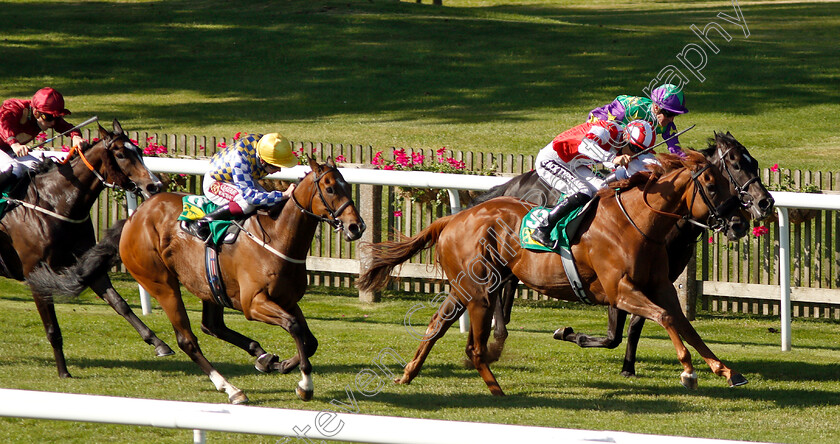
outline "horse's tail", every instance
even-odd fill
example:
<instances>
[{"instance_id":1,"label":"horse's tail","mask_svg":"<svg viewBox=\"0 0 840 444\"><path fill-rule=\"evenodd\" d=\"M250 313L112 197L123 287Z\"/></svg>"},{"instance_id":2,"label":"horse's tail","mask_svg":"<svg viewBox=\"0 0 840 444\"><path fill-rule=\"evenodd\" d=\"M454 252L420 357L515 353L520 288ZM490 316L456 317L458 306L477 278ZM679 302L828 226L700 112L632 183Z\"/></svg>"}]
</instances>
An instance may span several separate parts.
<instances>
[{"instance_id":1,"label":"horse's tail","mask_svg":"<svg viewBox=\"0 0 840 444\"><path fill-rule=\"evenodd\" d=\"M33 292L42 294L65 295L76 296L89 286L93 279L107 273L110 268L120 262L119 245L122 231L127 219L123 219L116 222L112 227L107 230L103 239L79 258L75 264L56 272L45 263L35 269L27 276L26 281Z\"/></svg>"},{"instance_id":2,"label":"horse's tail","mask_svg":"<svg viewBox=\"0 0 840 444\"><path fill-rule=\"evenodd\" d=\"M391 241L373 244L368 244L363 247L367 250L370 258L364 270L357 281L357 287L364 291L373 291L381 289L392 279L391 272L395 267L401 264L423 249L431 248L437 241L442 231L451 220L453 216L449 216L437 220L413 237L400 241Z\"/></svg>"}]
</instances>

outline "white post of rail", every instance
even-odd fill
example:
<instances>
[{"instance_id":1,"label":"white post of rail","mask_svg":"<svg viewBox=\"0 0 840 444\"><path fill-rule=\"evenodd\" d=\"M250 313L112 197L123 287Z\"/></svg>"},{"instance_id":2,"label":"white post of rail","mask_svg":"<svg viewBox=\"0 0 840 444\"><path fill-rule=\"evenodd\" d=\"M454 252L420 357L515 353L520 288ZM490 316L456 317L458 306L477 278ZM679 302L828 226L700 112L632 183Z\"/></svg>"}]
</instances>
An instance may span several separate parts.
<instances>
[{"instance_id":1,"label":"white post of rail","mask_svg":"<svg viewBox=\"0 0 840 444\"><path fill-rule=\"evenodd\" d=\"M791 351L791 315L790 262L790 253L789 249L790 245L789 220L788 208L777 206L780 249L779 250L779 283L781 288L780 303L781 331L781 351Z\"/></svg>"},{"instance_id":2,"label":"white post of rail","mask_svg":"<svg viewBox=\"0 0 840 444\"><path fill-rule=\"evenodd\" d=\"M461 210L460 198L458 190L452 189L447 189L450 201L451 214L455 214ZM461 333L467 333L470 327L468 313L465 311L461 316L459 320L459 328Z\"/></svg>"},{"instance_id":3,"label":"white post of rail","mask_svg":"<svg viewBox=\"0 0 840 444\"><path fill-rule=\"evenodd\" d=\"M151 313L151 299L150 295L143 287L138 285L140 296L141 307L142 309L142 314L147 315ZM125 193L127 204L127 210L128 216L131 216L137 208L137 199L135 193Z\"/></svg>"}]
</instances>

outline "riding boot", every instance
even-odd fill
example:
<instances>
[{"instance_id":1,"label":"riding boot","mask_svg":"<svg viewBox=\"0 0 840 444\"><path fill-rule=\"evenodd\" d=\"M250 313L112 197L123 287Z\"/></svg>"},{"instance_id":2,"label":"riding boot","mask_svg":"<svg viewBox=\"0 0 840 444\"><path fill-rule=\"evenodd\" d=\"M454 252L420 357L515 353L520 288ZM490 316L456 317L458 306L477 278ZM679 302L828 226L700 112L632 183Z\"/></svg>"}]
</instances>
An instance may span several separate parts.
<instances>
[{"instance_id":1,"label":"riding boot","mask_svg":"<svg viewBox=\"0 0 840 444\"><path fill-rule=\"evenodd\" d=\"M566 198L552 209L539 227L532 232L531 237L541 244L554 250L557 246L557 241L552 241L550 236L553 229L557 222L576 208L590 199L590 196L582 192L578 192Z\"/></svg>"},{"instance_id":2,"label":"riding boot","mask_svg":"<svg viewBox=\"0 0 840 444\"><path fill-rule=\"evenodd\" d=\"M210 222L217 220L228 220L232 219L233 215L230 209L230 204L226 204L219 207L214 211L195 221L195 226L194 224L195 231L198 236L206 241L209 240L211 234L210 229Z\"/></svg>"}]
</instances>

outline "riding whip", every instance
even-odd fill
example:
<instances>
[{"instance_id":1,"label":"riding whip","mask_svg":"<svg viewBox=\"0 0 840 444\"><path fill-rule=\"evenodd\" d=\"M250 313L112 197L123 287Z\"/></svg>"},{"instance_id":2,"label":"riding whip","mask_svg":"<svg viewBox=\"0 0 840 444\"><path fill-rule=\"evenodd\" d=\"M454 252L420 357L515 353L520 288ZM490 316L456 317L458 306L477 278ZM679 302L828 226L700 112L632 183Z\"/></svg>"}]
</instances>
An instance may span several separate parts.
<instances>
[{"instance_id":1,"label":"riding whip","mask_svg":"<svg viewBox=\"0 0 840 444\"><path fill-rule=\"evenodd\" d=\"M73 131L81 128L93 122L98 121L98 116L94 116L81 123L62 133L55 136L42 142L32 148L33 149L41 147L49 142L65 135Z\"/></svg>"},{"instance_id":2,"label":"riding whip","mask_svg":"<svg viewBox=\"0 0 840 444\"><path fill-rule=\"evenodd\" d=\"M631 159L634 159L643 154L654 149L655 148L672 140L692 129L697 125L695 124L679 132L657 144L631 156Z\"/></svg>"}]
</instances>

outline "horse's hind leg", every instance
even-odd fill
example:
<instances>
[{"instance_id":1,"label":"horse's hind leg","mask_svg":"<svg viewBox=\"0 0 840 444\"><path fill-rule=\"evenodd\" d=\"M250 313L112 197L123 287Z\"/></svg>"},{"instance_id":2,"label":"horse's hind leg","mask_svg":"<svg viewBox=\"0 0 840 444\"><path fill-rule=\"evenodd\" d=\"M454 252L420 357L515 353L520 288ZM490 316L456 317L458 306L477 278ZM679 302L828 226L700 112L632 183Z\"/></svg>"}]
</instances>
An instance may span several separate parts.
<instances>
[{"instance_id":1,"label":"horse's hind leg","mask_svg":"<svg viewBox=\"0 0 840 444\"><path fill-rule=\"evenodd\" d=\"M258 342L235 331L226 326L223 316L224 312L223 307L208 301L203 301L202 310L202 323L201 328L204 333L232 344L246 351L252 356L257 357L255 368L264 373L269 373L277 369L276 365L279 361L278 355L267 353Z\"/></svg>"},{"instance_id":2,"label":"horse's hind leg","mask_svg":"<svg viewBox=\"0 0 840 444\"><path fill-rule=\"evenodd\" d=\"M227 393L230 403L237 404L247 403L248 399L244 392L227 381L212 365L205 357L200 349L197 339L191 330L189 319L181 296L179 282L172 276L159 276L165 272L149 268L150 272L158 276L154 279L133 274L136 280L154 296L163 309L174 328L179 348L193 360L210 379L218 391ZM156 279L167 279L162 282ZM133 269L126 264L130 271Z\"/></svg>"},{"instance_id":3,"label":"horse's hind leg","mask_svg":"<svg viewBox=\"0 0 840 444\"><path fill-rule=\"evenodd\" d=\"M140 335L144 342L155 347L157 357L169 356L174 354L173 350L164 342L136 316L124 299L117 293L107 275L102 275L96 279L90 287L100 298L104 300L133 327Z\"/></svg>"},{"instance_id":4,"label":"horse's hind leg","mask_svg":"<svg viewBox=\"0 0 840 444\"><path fill-rule=\"evenodd\" d=\"M623 328L626 320L627 312L610 306L608 314L608 328L606 337L595 337L580 333L575 333L572 327L563 327L555 331L554 335L554 339L573 342L580 346L585 348L590 347L606 348L611 349L615 348L622 342Z\"/></svg>"},{"instance_id":5,"label":"horse's hind leg","mask_svg":"<svg viewBox=\"0 0 840 444\"><path fill-rule=\"evenodd\" d=\"M469 305L468 309L471 321L470 328L471 329L466 349L466 353L493 395L498 396L505 396L497 381L488 364L488 355L487 343L490 333L490 323L493 313L492 307L483 306L480 301ZM490 298L491 304L495 301Z\"/></svg>"},{"instance_id":6,"label":"horse's hind leg","mask_svg":"<svg viewBox=\"0 0 840 444\"><path fill-rule=\"evenodd\" d=\"M398 384L409 384L418 374L427 356L438 339L440 339L451 326L464 312L465 308L457 299L454 295L450 294L443 302L431 319L429 324L418 348L412 360L405 366L402 378L396 378L394 382Z\"/></svg>"},{"instance_id":7,"label":"horse's hind leg","mask_svg":"<svg viewBox=\"0 0 840 444\"><path fill-rule=\"evenodd\" d=\"M62 378L68 378L72 376L67 369L65 357L63 351L63 339L57 319L54 305L48 297L43 295L33 293L33 298L40 316L49 342L53 348L58 374Z\"/></svg>"}]
</instances>

